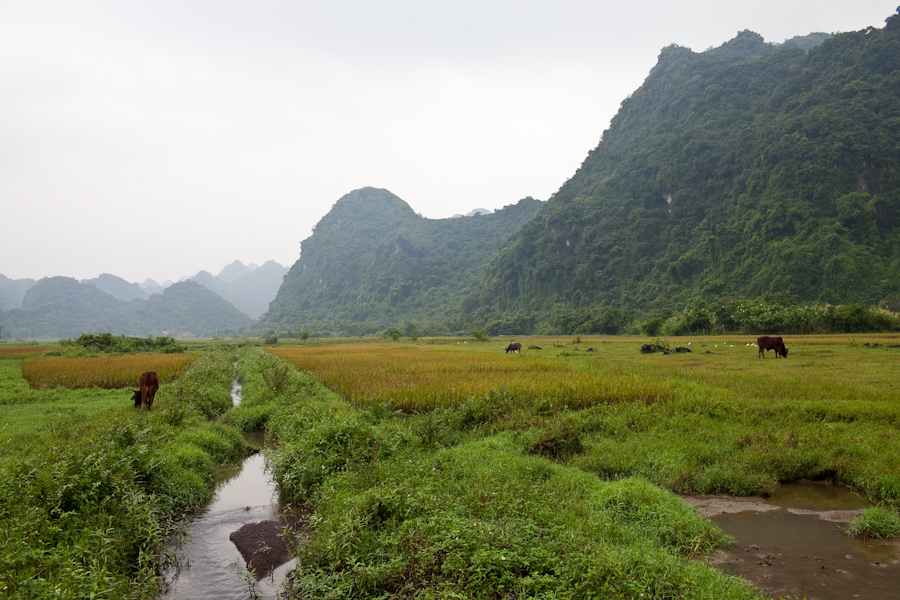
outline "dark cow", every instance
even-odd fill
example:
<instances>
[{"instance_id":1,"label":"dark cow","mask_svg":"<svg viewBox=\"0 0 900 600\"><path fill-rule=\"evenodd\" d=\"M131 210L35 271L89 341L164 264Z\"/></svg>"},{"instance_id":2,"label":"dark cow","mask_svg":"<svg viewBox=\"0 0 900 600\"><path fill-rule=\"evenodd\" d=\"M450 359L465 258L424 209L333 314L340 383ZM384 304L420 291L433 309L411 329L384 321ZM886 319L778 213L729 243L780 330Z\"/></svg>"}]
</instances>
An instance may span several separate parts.
<instances>
[{"instance_id":1,"label":"dark cow","mask_svg":"<svg viewBox=\"0 0 900 600\"><path fill-rule=\"evenodd\" d=\"M521 343L517 342L512 342L507 346L506 351L507 354L511 351L515 352L520 353L521 347Z\"/></svg>"},{"instance_id":2,"label":"dark cow","mask_svg":"<svg viewBox=\"0 0 900 600\"><path fill-rule=\"evenodd\" d=\"M761 336L757 339L757 343L759 350L759 357L764 359L766 350L776 350L776 358L782 357L787 358L788 350L784 345L782 337Z\"/></svg>"},{"instance_id":3,"label":"dark cow","mask_svg":"<svg viewBox=\"0 0 900 600\"><path fill-rule=\"evenodd\" d=\"M134 390L134 394L132 398L135 407L141 406L141 414L145 405L148 411L151 410L152 404L156 393L159 387L159 380L156 372L146 372L141 375L139 383L140 390Z\"/></svg>"}]
</instances>

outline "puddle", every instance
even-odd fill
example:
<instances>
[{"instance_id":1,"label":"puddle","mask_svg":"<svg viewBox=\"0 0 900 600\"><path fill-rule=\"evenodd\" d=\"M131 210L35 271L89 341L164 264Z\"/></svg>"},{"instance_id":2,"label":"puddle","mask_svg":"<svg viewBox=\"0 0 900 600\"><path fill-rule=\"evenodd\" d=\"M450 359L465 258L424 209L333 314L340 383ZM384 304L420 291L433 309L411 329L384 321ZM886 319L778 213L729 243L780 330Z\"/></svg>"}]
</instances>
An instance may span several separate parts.
<instances>
[{"instance_id":1,"label":"puddle","mask_svg":"<svg viewBox=\"0 0 900 600\"><path fill-rule=\"evenodd\" d=\"M683 497L686 502L700 507L704 515L717 523L722 530L736 538L737 544L731 549L714 555L709 561L729 573L742 576L770 597L800 596L811 600L896 598L900 589L900 542L867 540L849 537L842 531L869 503L846 488L829 484L801 483L783 485L776 496L769 498L745 498L726 496Z\"/></svg>"},{"instance_id":2,"label":"puddle","mask_svg":"<svg viewBox=\"0 0 900 600\"><path fill-rule=\"evenodd\" d=\"M190 519L190 539L175 551L181 570L167 572L164 576L166 591L161 598L176 600L245 600L249 598L276 598L286 574L296 566L296 560L290 560L257 581L248 571L246 562L230 538L231 534L246 525L269 520L277 520L283 515L284 507L279 503L275 484L266 472L263 452L257 452L243 461L238 468L225 470L220 474L215 498L205 509ZM236 407L241 401L241 386L236 381L231 393ZM258 448L262 447L262 437L258 435L246 438L247 446Z\"/></svg>"}]
</instances>

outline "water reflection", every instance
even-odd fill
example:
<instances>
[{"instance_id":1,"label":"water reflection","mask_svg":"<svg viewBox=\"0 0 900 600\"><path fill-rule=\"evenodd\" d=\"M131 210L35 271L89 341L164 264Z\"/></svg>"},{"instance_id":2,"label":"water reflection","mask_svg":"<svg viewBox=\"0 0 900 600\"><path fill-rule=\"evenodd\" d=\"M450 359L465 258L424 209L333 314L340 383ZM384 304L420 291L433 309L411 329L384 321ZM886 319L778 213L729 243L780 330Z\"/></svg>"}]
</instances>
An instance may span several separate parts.
<instances>
[{"instance_id":1,"label":"water reflection","mask_svg":"<svg viewBox=\"0 0 900 600\"><path fill-rule=\"evenodd\" d=\"M212 502L202 511L192 516L189 521L190 539L175 551L182 568L165 573L164 578L167 588L163 598L174 600L244 600L251 596L251 585L256 598L276 598L287 572L296 567L296 561L292 560L275 569L270 575L258 581L249 576L244 559L230 539L230 535L246 524L278 519L285 508L279 504L276 488L265 468L264 453L258 452L245 459L237 468L222 470L217 479L217 492ZM264 438L262 434L246 436L245 443L248 447L259 449L263 447ZM241 400L241 386L236 380L231 391L234 405L239 405Z\"/></svg>"}]
</instances>

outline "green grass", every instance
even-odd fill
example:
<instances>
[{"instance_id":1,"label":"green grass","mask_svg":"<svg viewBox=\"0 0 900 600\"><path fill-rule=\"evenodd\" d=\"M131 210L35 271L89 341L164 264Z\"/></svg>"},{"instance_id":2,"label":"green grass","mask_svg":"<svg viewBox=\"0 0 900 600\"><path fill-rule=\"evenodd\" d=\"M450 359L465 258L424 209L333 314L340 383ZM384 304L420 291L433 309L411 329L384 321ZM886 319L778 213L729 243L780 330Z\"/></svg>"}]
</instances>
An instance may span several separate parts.
<instances>
[{"instance_id":1,"label":"green grass","mask_svg":"<svg viewBox=\"0 0 900 600\"><path fill-rule=\"evenodd\" d=\"M20 359L0 360L0 562L0 598L155 598L159 592L159 571L166 558L166 542L180 527L177 515L208 500L213 492L215 471L240 459L244 451L239 431L211 420L228 410L233 357L230 352L210 352L203 356L176 382L161 387L152 412L137 415L128 390L70 389L30 390L21 376Z\"/></svg>"},{"instance_id":2,"label":"green grass","mask_svg":"<svg viewBox=\"0 0 900 600\"><path fill-rule=\"evenodd\" d=\"M715 549L731 544L731 539L672 494L636 477L608 483L583 470L555 463L542 455L544 446L529 444L529 429L492 432L483 424L492 418L489 404L502 401L502 394L486 394L482 408L441 409L409 416L376 402L362 411L281 360L256 350L242 351L238 369L243 379L245 410L268 410L269 463L284 499L315 507L310 542L299 547L301 568L291 574L288 584L290 598L595 598L758 598L753 589L696 559Z\"/></svg>"}]
</instances>

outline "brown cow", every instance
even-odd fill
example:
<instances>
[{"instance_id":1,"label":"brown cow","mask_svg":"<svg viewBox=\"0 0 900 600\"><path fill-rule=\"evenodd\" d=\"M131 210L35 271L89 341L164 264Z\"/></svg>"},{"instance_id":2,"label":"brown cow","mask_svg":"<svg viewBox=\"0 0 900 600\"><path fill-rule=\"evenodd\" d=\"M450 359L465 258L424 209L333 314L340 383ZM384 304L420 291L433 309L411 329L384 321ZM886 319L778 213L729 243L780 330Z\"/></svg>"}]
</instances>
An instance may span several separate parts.
<instances>
[{"instance_id":1,"label":"brown cow","mask_svg":"<svg viewBox=\"0 0 900 600\"><path fill-rule=\"evenodd\" d=\"M141 375L139 383L140 390L134 390L134 394L132 398L135 407L141 406L141 414L145 405L150 412L156 392L157 392L159 387L159 380L156 372L146 372Z\"/></svg>"},{"instance_id":2,"label":"brown cow","mask_svg":"<svg viewBox=\"0 0 900 600\"><path fill-rule=\"evenodd\" d=\"M507 346L506 351L507 354L511 351L515 352L520 353L521 349L521 343L517 342L512 342Z\"/></svg>"},{"instance_id":3,"label":"brown cow","mask_svg":"<svg viewBox=\"0 0 900 600\"><path fill-rule=\"evenodd\" d=\"M784 345L782 337L761 336L757 339L757 343L759 350L759 358L765 358L765 351L773 349L776 351L776 358L782 357L787 358L788 349Z\"/></svg>"}]
</instances>

